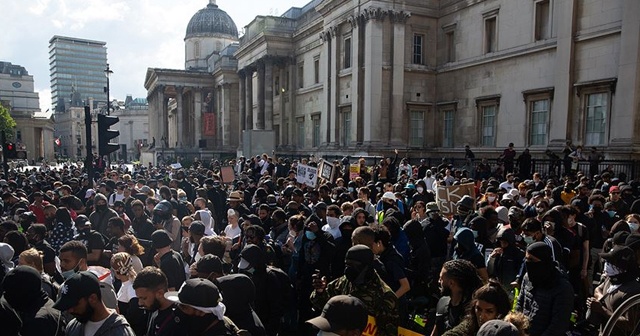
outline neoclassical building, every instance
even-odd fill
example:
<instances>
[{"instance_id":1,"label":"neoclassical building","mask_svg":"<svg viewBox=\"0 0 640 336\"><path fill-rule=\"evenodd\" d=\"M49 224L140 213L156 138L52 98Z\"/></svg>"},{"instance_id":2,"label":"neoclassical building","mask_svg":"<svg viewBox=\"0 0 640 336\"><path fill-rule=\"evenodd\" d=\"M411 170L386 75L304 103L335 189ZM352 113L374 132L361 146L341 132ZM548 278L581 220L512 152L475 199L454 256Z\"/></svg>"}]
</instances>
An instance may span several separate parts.
<instances>
[{"instance_id":1,"label":"neoclassical building","mask_svg":"<svg viewBox=\"0 0 640 336\"><path fill-rule=\"evenodd\" d=\"M227 59L215 54L202 78L213 93L212 112L202 111L195 118L195 138L186 142L191 146L199 137L207 140L207 148L224 152L236 148L246 154L273 148L280 152L297 154L376 155L388 153L397 147L412 156L444 156L459 153L467 143L479 154L494 155L513 142L518 150L526 148L539 155L549 148L558 151L568 139L575 144L601 148L608 158L636 158L640 143L638 106L640 101L640 1L632 0L312 0L302 8L292 8L280 16L258 16L246 26L238 44L229 44ZM161 95L148 86L150 97L163 98L163 121L169 120L167 98L176 97L174 85L165 83ZM204 64L191 59L189 41L193 18L186 32L186 69L204 69ZM201 130L215 128L212 147ZM202 120L205 113L212 113L215 127ZM162 81L150 69L149 83ZM194 70L181 71L186 82ZM184 131L174 139L190 139ZM159 134L172 134L166 128Z\"/></svg>"}]
</instances>

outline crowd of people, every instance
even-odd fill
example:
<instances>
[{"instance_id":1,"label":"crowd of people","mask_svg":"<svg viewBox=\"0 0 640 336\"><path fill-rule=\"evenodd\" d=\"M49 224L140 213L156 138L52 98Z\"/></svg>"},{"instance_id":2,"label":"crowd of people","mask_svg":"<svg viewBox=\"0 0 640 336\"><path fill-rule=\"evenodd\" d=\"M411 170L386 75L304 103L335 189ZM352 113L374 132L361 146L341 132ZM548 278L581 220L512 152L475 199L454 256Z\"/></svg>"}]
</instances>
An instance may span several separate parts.
<instances>
[{"instance_id":1,"label":"crowd of people","mask_svg":"<svg viewBox=\"0 0 640 336\"><path fill-rule=\"evenodd\" d=\"M419 335L532 335L596 334L622 302L640 291L640 183L609 171L598 171L596 175L586 175L576 166L567 168L562 178L515 171L512 145L499 166L488 167L488 174L469 176L468 170L450 165L445 159L438 167L428 167L424 159L412 165L409 158L388 157L370 165L364 159L335 161L332 178L319 178L314 186L298 183L297 165L318 166L321 160L313 156L296 161L267 155L206 164L197 161L190 167L135 166L134 171L115 167L90 177L78 166L11 171L0 179L3 218L0 224L0 315L3 335L341 335L399 335L399 329ZM461 198L450 215L438 206L437 191L440 187L471 184L474 192ZM222 179L221 167L232 167L234 180ZM467 148L467 158L472 162L475 157ZM356 175L349 166L360 165Z\"/></svg>"}]
</instances>

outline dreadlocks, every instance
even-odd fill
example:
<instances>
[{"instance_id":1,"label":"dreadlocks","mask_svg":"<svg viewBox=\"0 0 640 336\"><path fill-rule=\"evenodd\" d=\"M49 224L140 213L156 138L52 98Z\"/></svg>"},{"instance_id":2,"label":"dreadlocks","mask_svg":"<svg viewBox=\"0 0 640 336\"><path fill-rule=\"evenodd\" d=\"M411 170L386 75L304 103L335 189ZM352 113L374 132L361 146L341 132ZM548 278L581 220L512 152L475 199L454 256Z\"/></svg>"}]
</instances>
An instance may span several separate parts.
<instances>
[{"instance_id":1,"label":"dreadlocks","mask_svg":"<svg viewBox=\"0 0 640 336\"><path fill-rule=\"evenodd\" d=\"M448 277L456 282L464 291L463 297L466 299L470 299L475 291L483 284L482 280L479 276L475 267L471 262L461 259L451 260L444 263L443 267Z\"/></svg>"}]
</instances>

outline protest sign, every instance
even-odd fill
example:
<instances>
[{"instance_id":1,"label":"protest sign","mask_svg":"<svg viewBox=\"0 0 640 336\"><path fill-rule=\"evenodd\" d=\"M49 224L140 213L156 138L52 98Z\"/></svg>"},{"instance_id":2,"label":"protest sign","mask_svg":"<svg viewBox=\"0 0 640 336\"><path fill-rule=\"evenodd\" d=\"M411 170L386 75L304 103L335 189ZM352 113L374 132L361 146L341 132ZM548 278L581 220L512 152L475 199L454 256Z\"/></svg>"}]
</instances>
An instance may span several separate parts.
<instances>
[{"instance_id":1,"label":"protest sign","mask_svg":"<svg viewBox=\"0 0 640 336\"><path fill-rule=\"evenodd\" d=\"M334 166L330 162L324 161L321 162L319 169L319 173L321 178L331 182L333 179Z\"/></svg>"},{"instance_id":2,"label":"protest sign","mask_svg":"<svg viewBox=\"0 0 640 336\"><path fill-rule=\"evenodd\" d=\"M475 187L473 183L466 183L468 184L455 185L446 187L444 186L439 186L437 189L437 193L436 195L438 206L442 214L446 216L450 216L455 214L457 209L455 204L465 195L470 195L475 201Z\"/></svg>"},{"instance_id":3,"label":"protest sign","mask_svg":"<svg viewBox=\"0 0 640 336\"><path fill-rule=\"evenodd\" d=\"M297 169L296 181L301 184L311 187L315 187L317 180L317 168L301 164L298 164Z\"/></svg>"},{"instance_id":4,"label":"protest sign","mask_svg":"<svg viewBox=\"0 0 640 336\"><path fill-rule=\"evenodd\" d=\"M235 174L232 166L226 166L221 168L221 174L223 183L233 183L233 182L235 179Z\"/></svg>"},{"instance_id":5,"label":"protest sign","mask_svg":"<svg viewBox=\"0 0 640 336\"><path fill-rule=\"evenodd\" d=\"M360 171L360 165L358 164L351 164L349 167L349 176L350 180L354 180L355 178L359 177Z\"/></svg>"}]
</instances>

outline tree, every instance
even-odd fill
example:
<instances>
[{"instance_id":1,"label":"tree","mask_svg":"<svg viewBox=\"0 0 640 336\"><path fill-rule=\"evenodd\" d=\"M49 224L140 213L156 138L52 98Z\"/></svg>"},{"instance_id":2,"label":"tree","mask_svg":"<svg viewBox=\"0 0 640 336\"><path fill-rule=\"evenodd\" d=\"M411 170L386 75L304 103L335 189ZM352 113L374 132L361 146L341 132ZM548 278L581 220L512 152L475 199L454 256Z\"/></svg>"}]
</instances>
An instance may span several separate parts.
<instances>
[{"instance_id":1,"label":"tree","mask_svg":"<svg viewBox=\"0 0 640 336\"><path fill-rule=\"evenodd\" d=\"M13 138L15 130L16 125L17 125L15 121L9 113L9 109L0 104L0 131L5 131L6 137L8 140Z\"/></svg>"}]
</instances>

